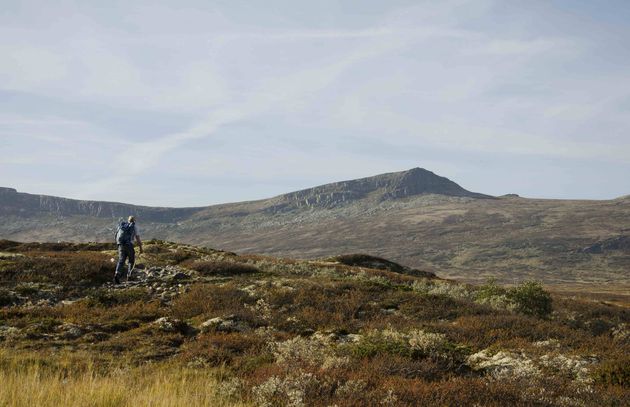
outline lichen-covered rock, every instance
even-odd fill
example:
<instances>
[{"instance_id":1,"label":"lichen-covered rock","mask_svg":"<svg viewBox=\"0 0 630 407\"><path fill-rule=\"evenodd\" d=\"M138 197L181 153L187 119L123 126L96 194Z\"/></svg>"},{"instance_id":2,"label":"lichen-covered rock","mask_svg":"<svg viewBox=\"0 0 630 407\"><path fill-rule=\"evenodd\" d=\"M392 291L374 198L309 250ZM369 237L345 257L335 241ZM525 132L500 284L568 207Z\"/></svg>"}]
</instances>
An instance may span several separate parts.
<instances>
[{"instance_id":1,"label":"lichen-covered rock","mask_svg":"<svg viewBox=\"0 0 630 407\"><path fill-rule=\"evenodd\" d=\"M580 382L587 383L592 383L592 378L590 374L589 367L599 360L595 357L586 357L568 356L560 354L555 355L544 355L539 358L540 364L544 366Z\"/></svg>"},{"instance_id":2,"label":"lichen-covered rock","mask_svg":"<svg viewBox=\"0 0 630 407\"><path fill-rule=\"evenodd\" d=\"M221 332L242 332L251 328L244 321L240 321L233 315L225 317L216 317L208 320L201 324L200 328L202 332L218 331Z\"/></svg>"},{"instance_id":3,"label":"lichen-covered rock","mask_svg":"<svg viewBox=\"0 0 630 407\"><path fill-rule=\"evenodd\" d=\"M166 332L178 332L184 334L193 334L197 331L185 322L178 319L167 317L161 317L154 321L152 324L160 330Z\"/></svg>"},{"instance_id":4,"label":"lichen-covered rock","mask_svg":"<svg viewBox=\"0 0 630 407\"><path fill-rule=\"evenodd\" d=\"M83 329L79 325L69 323L65 323L56 327L56 331L58 332L60 337L64 339L75 339L81 337L84 333Z\"/></svg>"},{"instance_id":5,"label":"lichen-covered rock","mask_svg":"<svg viewBox=\"0 0 630 407\"><path fill-rule=\"evenodd\" d=\"M10 326L0 325L0 340L7 340L17 338L20 336L21 332L22 331L18 328Z\"/></svg>"},{"instance_id":6,"label":"lichen-covered rock","mask_svg":"<svg viewBox=\"0 0 630 407\"><path fill-rule=\"evenodd\" d=\"M486 372L497 379L501 379L513 377L534 377L540 375L540 370L537 368L532 359L528 358L525 354L521 353L506 351L500 351L493 354L487 349L471 355L467 359L467 364L475 370L481 370Z\"/></svg>"},{"instance_id":7,"label":"lichen-covered rock","mask_svg":"<svg viewBox=\"0 0 630 407\"><path fill-rule=\"evenodd\" d=\"M153 326L154 325L159 329L166 332L173 332L177 331L176 326L176 324L180 322L181 321L170 319L172 318L165 317L161 317L153 322Z\"/></svg>"}]
</instances>

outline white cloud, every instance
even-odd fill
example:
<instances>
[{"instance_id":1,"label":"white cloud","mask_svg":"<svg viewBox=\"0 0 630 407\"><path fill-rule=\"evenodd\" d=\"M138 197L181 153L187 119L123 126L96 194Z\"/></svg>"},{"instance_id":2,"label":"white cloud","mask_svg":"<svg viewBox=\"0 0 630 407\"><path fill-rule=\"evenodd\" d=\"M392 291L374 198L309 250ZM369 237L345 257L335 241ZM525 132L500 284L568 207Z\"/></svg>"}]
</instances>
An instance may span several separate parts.
<instances>
[{"instance_id":1,"label":"white cloud","mask_svg":"<svg viewBox=\"0 0 630 407\"><path fill-rule=\"evenodd\" d=\"M86 174L73 193L82 197L97 196L150 174L163 175L162 162L172 154L186 155L188 146L208 137L224 139L237 124L254 135L258 126L279 137L248 140L261 157L254 162L270 171L246 168L252 178L276 177L280 151L293 166L306 161L301 175L313 178L325 168L350 174L351 168L326 167L325 157L311 157L308 137L295 129L308 129L311 137L320 128L323 145L334 146L336 134L378 138L389 145L462 152L596 159L627 163L630 150L622 135L630 129L626 106L630 93L626 72L616 72L612 61L625 61L623 54L614 54L599 37L566 29L566 16L545 8L548 24L538 23L540 8L483 1L419 2L412 7L378 4L385 11L370 15L358 6L352 16L307 4L289 4L282 8L187 3L175 6L158 2L112 3L110 8L97 8L88 3L38 4L22 3L0 18L0 89L42 102L36 113L25 104L14 108L16 117L0 116L0 135L21 151L28 151L26 142L34 142L32 157L54 157L55 150L69 150L93 167L85 172L77 160L76 170ZM210 177L226 168L239 169L238 158L211 156L200 175ZM361 157L349 151L335 156L339 164L343 154L361 170L401 169L394 157L378 163L357 164ZM46 105L65 104L63 113L41 114ZM458 165L446 156L435 160L443 169ZM175 119L162 121L175 131L157 129L164 115ZM129 110L129 116L107 114L107 110ZM154 117L157 125L145 130L139 127ZM14 169L26 160L14 160L2 163ZM119 156L121 151L129 151L134 160ZM142 112L143 120L135 120L132 112ZM302 11L292 14L286 10L297 7Z\"/></svg>"}]
</instances>

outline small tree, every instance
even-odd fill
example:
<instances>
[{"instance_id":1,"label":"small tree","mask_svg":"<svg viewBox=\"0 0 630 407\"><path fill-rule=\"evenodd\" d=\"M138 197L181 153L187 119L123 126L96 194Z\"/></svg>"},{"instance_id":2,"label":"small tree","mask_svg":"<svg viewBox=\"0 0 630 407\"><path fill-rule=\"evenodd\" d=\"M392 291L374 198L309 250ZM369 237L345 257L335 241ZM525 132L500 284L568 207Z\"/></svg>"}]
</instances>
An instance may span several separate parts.
<instances>
[{"instance_id":1,"label":"small tree","mask_svg":"<svg viewBox=\"0 0 630 407\"><path fill-rule=\"evenodd\" d=\"M541 283L537 281L526 281L509 290L508 297L515 305L515 310L524 314L541 317L547 317L552 311L552 299L550 294L546 291L544 289Z\"/></svg>"}]
</instances>

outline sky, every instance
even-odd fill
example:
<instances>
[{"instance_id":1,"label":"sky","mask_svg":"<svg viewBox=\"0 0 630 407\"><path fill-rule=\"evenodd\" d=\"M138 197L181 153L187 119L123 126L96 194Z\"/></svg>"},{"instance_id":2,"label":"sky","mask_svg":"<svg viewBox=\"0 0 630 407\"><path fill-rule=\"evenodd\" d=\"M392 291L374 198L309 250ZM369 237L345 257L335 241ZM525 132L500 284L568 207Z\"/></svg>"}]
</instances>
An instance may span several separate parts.
<instances>
[{"instance_id":1,"label":"sky","mask_svg":"<svg viewBox=\"0 0 630 407\"><path fill-rule=\"evenodd\" d=\"M16 1L0 0L0 186L15 188L22 192L159 206L196 206L265 198L322 184L421 167L453 180L468 190L496 195L516 193L526 197L604 199L630 194L630 31L630 1L489 1L485 0L395 1L299 1Z\"/></svg>"}]
</instances>

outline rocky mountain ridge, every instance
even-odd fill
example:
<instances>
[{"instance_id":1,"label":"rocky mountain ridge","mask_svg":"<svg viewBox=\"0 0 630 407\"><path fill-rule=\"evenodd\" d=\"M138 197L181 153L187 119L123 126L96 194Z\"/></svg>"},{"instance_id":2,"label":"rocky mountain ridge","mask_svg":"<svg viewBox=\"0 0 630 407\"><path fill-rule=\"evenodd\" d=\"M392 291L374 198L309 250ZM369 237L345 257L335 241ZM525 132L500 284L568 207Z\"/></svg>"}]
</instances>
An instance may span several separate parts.
<instances>
[{"instance_id":1,"label":"rocky mountain ridge","mask_svg":"<svg viewBox=\"0 0 630 407\"><path fill-rule=\"evenodd\" d=\"M298 191L263 200L240 203L239 205L248 204L264 208L266 212L272 213L299 208L329 208L347 204L370 197L379 201L402 198L425 194L478 198L493 198L489 196L468 191L452 181L421 168L415 168L407 171L390 173L359 179L332 183ZM85 216L109 219L123 217L132 213L146 221L157 222L176 222L202 212L231 204L214 205L203 207L174 208L141 206L125 203L102 201L79 200L43 195L36 195L18 192L16 189L0 187L0 215L31 216L37 213L48 213L59 216Z\"/></svg>"},{"instance_id":2,"label":"rocky mountain ridge","mask_svg":"<svg viewBox=\"0 0 630 407\"><path fill-rule=\"evenodd\" d=\"M290 193L281 196L282 200L293 202L299 207L305 206L310 207L317 206L332 207L371 196L380 201L390 199L397 199L426 194L433 194L449 196L477 198L483 199L492 198L491 196L468 191L447 178L439 176L430 171L420 168L414 168L407 171L382 174L376 176L333 183Z\"/></svg>"}]
</instances>

